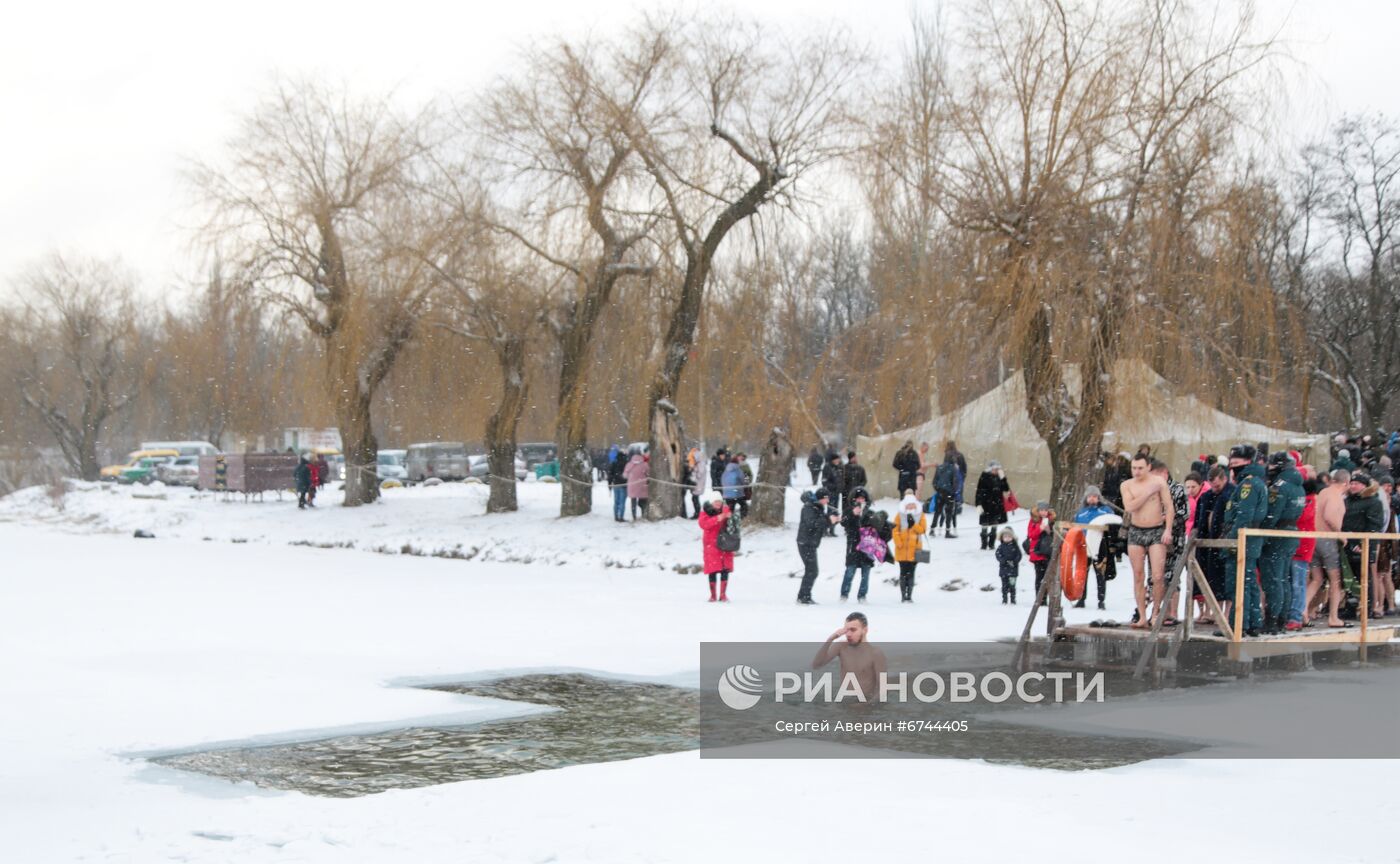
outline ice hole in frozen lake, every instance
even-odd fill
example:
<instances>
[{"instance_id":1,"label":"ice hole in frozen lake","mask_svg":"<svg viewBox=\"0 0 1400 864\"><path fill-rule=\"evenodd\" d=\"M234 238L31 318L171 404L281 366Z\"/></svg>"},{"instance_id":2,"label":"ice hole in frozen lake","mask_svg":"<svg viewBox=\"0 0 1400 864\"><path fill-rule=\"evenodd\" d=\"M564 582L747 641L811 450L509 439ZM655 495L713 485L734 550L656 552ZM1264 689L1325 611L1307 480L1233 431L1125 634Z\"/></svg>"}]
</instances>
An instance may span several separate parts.
<instances>
[{"instance_id":1,"label":"ice hole in frozen lake","mask_svg":"<svg viewBox=\"0 0 1400 864\"><path fill-rule=\"evenodd\" d=\"M270 788L333 797L356 797L389 790L496 777L582 764L608 762L699 748L699 698L696 690L660 684L612 680L585 674L522 674L481 682L435 685L431 689L551 706L559 710L456 727L420 727L279 745L222 749L155 757L157 764ZM1044 768L1065 769L1107 768L1180 753L1193 748L1179 743L1131 738L1095 738L1093 757L1085 757L1083 735L979 722L971 735L902 737L878 745L923 756L972 757Z\"/></svg>"}]
</instances>

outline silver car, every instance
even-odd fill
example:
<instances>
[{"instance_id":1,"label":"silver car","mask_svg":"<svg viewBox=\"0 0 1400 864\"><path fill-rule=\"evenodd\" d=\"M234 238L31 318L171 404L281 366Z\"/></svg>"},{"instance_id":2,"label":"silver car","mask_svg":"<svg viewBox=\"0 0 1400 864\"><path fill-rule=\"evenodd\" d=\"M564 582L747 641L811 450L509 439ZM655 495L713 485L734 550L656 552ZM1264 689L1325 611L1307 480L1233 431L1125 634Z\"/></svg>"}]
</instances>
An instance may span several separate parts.
<instances>
[{"instance_id":1,"label":"silver car","mask_svg":"<svg viewBox=\"0 0 1400 864\"><path fill-rule=\"evenodd\" d=\"M489 478L490 471L488 454L474 454L469 456L470 468L470 476L486 482ZM523 481L528 474L526 463L521 454L517 451L514 461L514 474L517 481Z\"/></svg>"},{"instance_id":2,"label":"silver car","mask_svg":"<svg viewBox=\"0 0 1400 864\"><path fill-rule=\"evenodd\" d=\"M379 450L377 456L377 474L381 481L386 480L394 480L403 481L407 480L407 469L406 465L407 455L407 450Z\"/></svg>"},{"instance_id":3,"label":"silver car","mask_svg":"<svg viewBox=\"0 0 1400 864\"><path fill-rule=\"evenodd\" d=\"M179 457L156 466L156 478L167 485L196 486L199 478L198 454Z\"/></svg>"}]
</instances>

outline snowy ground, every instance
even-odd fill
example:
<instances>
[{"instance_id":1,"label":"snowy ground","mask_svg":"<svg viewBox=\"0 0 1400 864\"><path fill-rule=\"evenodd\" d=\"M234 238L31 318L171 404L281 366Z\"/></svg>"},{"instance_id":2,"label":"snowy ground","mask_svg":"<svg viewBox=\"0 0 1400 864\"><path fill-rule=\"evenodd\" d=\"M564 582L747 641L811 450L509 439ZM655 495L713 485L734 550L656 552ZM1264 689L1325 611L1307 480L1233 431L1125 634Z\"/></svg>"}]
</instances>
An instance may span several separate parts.
<instances>
[{"instance_id":1,"label":"snowy ground","mask_svg":"<svg viewBox=\"0 0 1400 864\"><path fill-rule=\"evenodd\" d=\"M519 514L483 516L485 488L460 485L394 490L373 507L298 512L290 500L243 504L191 492L75 487L58 504L41 488L0 499L0 545L7 553L0 594L5 711L0 723L0 847L12 861L621 861L808 860L836 853L897 862L943 854L959 861L1178 859L1181 841L1233 860L1396 860L1391 843L1340 840L1336 828L1296 828L1287 815L1306 811L1316 827L1349 824L1358 802L1390 785L1355 761L1321 765L1358 795L1299 797L1299 762L1166 760L1099 772L1057 772L956 761L703 761L693 752L343 799L259 790L156 767L128 754L224 742L284 739L347 730L481 719L513 710L492 701L396 686L403 679L473 677L490 670L578 668L672 680L693 679L700 640L820 640L839 624L846 608L835 603L843 542L824 543L817 607L795 606L793 528L748 534L728 605L706 603L705 577L676 571L701 559L694 523L616 525L600 488L593 516L557 520L558 486L526 483ZM874 640L975 640L1019 633L1027 607L1008 608L976 587L995 582L995 564L966 523L960 540L936 540L913 606L902 606L879 568L868 606ZM1123 579L1111 585L1109 615L1123 620L1132 608ZM1210 822L1161 821L1189 796ZM956 593L936 589L956 576L972 583ZM130 537L138 527L156 534L154 541Z\"/></svg>"}]
</instances>

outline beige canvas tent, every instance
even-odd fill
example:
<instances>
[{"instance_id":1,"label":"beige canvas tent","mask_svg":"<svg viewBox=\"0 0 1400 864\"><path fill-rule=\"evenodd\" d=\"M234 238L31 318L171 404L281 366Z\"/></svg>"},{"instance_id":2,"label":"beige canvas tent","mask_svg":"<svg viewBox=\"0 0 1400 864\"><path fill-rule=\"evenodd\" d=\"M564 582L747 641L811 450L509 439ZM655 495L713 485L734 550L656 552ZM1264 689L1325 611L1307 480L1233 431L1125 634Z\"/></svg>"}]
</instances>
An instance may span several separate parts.
<instances>
[{"instance_id":1,"label":"beige canvas tent","mask_svg":"<svg viewBox=\"0 0 1400 864\"><path fill-rule=\"evenodd\" d=\"M954 440L967 459L969 468L967 498L970 505L973 485L988 461L999 460L1023 505L1050 495L1051 469L1048 449L1035 430L1025 407L1024 381L1019 372L989 392L961 408L902 431L875 437L858 436L857 449L868 475L872 493L877 497L894 497L896 476L890 462L905 441L929 444L928 460L941 461L945 441ZM1193 459L1204 453L1224 454L1236 443L1268 442L1272 448L1302 449L1306 458L1327 457L1327 436L1282 430L1228 415L1189 395L1177 394L1166 380L1141 361L1122 361L1115 368L1114 412L1103 438L1104 450L1133 452L1143 442L1170 465L1175 476L1183 477ZM1065 376L1072 394L1078 394L1077 368L1068 367Z\"/></svg>"}]
</instances>

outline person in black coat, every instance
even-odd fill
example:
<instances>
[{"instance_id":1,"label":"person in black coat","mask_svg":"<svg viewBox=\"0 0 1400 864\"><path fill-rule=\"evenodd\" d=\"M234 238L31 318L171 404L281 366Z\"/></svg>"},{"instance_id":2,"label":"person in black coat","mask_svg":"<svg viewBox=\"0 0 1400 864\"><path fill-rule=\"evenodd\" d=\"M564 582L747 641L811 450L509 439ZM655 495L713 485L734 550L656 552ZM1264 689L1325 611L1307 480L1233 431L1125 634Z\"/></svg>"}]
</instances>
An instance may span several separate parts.
<instances>
[{"instance_id":1,"label":"person in black coat","mask_svg":"<svg viewBox=\"0 0 1400 864\"><path fill-rule=\"evenodd\" d=\"M867 475L863 466L858 463L856 452L852 450L847 452L847 463L844 467L843 514L850 511L852 505L852 495L856 489L864 489L867 485Z\"/></svg>"},{"instance_id":2,"label":"person in black coat","mask_svg":"<svg viewBox=\"0 0 1400 864\"><path fill-rule=\"evenodd\" d=\"M709 467L711 481L710 486L711 489L720 489L723 485L721 480L723 473L729 462L728 453L726 448L719 448L710 460Z\"/></svg>"},{"instance_id":3,"label":"person in black coat","mask_svg":"<svg viewBox=\"0 0 1400 864\"><path fill-rule=\"evenodd\" d=\"M897 491L898 496L902 498L904 491L917 491L917 476L922 468L922 460L919 454L915 451L912 441L907 441L896 454L892 462L892 467L898 472Z\"/></svg>"},{"instance_id":4,"label":"person in black coat","mask_svg":"<svg viewBox=\"0 0 1400 864\"><path fill-rule=\"evenodd\" d=\"M981 550L995 549L997 537L997 526L1004 524L1008 521L1005 506L1005 496L1011 491L1000 463L992 460L979 478L975 494L974 504L982 510L978 520L981 526Z\"/></svg>"},{"instance_id":5,"label":"person in black coat","mask_svg":"<svg viewBox=\"0 0 1400 864\"><path fill-rule=\"evenodd\" d=\"M307 498L311 491L312 486L311 469L308 459L304 455L299 458L298 464L294 470L294 479L299 509L304 509L307 505Z\"/></svg>"},{"instance_id":6,"label":"person in black coat","mask_svg":"<svg viewBox=\"0 0 1400 864\"><path fill-rule=\"evenodd\" d=\"M1104 475L1101 487L1103 500L1109 503L1117 510L1121 512L1122 508L1121 484L1132 476L1127 460L1120 454L1108 453L1105 459Z\"/></svg>"},{"instance_id":7,"label":"person in black coat","mask_svg":"<svg viewBox=\"0 0 1400 864\"><path fill-rule=\"evenodd\" d=\"M871 557L858 549L862 528L873 528L882 541L888 543L891 532L884 519L877 520L871 511L867 491L860 488L853 491L851 507L843 516L841 522L846 534L845 570L841 586L841 600L847 600L856 572L860 570L861 578L857 595L858 602L865 602L868 591L870 572L875 563Z\"/></svg>"},{"instance_id":8,"label":"person in black coat","mask_svg":"<svg viewBox=\"0 0 1400 864\"><path fill-rule=\"evenodd\" d=\"M817 549L828 528L834 527L840 516L828 504L831 494L824 488L819 488L813 492L802 495L803 506L799 521L797 540L799 554L804 566L804 573L796 601L805 605L814 605L811 592L818 575Z\"/></svg>"},{"instance_id":9,"label":"person in black coat","mask_svg":"<svg viewBox=\"0 0 1400 864\"><path fill-rule=\"evenodd\" d=\"M1016 605L1016 582L1020 563L1022 559L1022 552L1016 541L1015 533L1009 527L1002 530L1000 540L995 549L995 556L998 562L1003 606L1008 603Z\"/></svg>"},{"instance_id":10,"label":"person in black coat","mask_svg":"<svg viewBox=\"0 0 1400 864\"><path fill-rule=\"evenodd\" d=\"M846 490L845 471L839 452L829 452L827 463L823 469L821 479L821 485L829 494L831 507L836 508L837 512L844 512L840 502ZM827 536L835 537L835 530L834 525L828 527Z\"/></svg>"},{"instance_id":11,"label":"person in black coat","mask_svg":"<svg viewBox=\"0 0 1400 864\"><path fill-rule=\"evenodd\" d=\"M963 493L962 483L968 475L968 468L965 456L957 449L955 442L950 440L945 445L945 461L951 458L956 465L962 479L956 489L956 496L960 504Z\"/></svg>"},{"instance_id":12,"label":"person in black coat","mask_svg":"<svg viewBox=\"0 0 1400 864\"><path fill-rule=\"evenodd\" d=\"M812 485L817 485L823 466L823 459L820 451L818 447L814 445L810 452L806 463L811 475L811 481Z\"/></svg>"}]
</instances>

